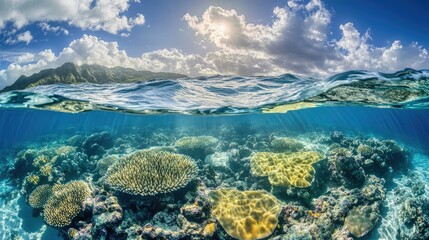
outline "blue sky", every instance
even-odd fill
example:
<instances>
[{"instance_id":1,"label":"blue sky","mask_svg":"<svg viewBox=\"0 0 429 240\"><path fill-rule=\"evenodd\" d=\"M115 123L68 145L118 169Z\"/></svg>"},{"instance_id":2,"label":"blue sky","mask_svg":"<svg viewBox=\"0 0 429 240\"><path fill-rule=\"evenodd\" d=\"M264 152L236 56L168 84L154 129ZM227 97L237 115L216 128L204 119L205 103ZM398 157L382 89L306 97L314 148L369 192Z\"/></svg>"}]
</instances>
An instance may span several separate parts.
<instances>
[{"instance_id":1,"label":"blue sky","mask_svg":"<svg viewBox=\"0 0 429 240\"><path fill-rule=\"evenodd\" d=\"M425 12L429 7L429 2L414 0L409 1L401 0L382 1L356 0L341 1L335 0L313 0L291 1L269 0L222 0L188 0L180 1L162 0L84 0L80 6L77 0L62 2L51 0L41 0L35 5L34 1L26 0L12 6L7 0L0 0L0 86L9 84L22 74L28 75L45 68L56 67L67 61L101 64L109 67L120 66L157 71L171 71L184 73L192 76L218 74L253 75L257 74L274 75L287 72L322 77L352 69L360 69L391 72L407 67L428 68L429 64L427 49L429 45L429 15Z\"/></svg>"}]
</instances>

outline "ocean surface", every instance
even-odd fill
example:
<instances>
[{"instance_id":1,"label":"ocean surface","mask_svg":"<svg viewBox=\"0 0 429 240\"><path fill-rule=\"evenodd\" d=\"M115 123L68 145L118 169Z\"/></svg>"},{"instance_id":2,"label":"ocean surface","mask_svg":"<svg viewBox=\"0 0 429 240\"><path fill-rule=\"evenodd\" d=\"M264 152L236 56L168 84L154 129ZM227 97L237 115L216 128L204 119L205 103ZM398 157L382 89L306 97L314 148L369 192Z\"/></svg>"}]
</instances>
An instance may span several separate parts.
<instances>
[{"instance_id":1,"label":"ocean surface","mask_svg":"<svg viewBox=\"0 0 429 240\"><path fill-rule=\"evenodd\" d=\"M263 191L274 196L283 210L277 216L276 228L263 236L272 239L357 239L362 233L365 239L426 239L429 235L429 97L429 70L405 70L390 74L361 71L351 71L323 79L301 77L288 74L275 77L216 76L173 80L159 80L130 84L108 84L50 85L0 94L0 239L105 239L163 239L247 239L232 232L215 208L220 204L208 196L217 189L237 189L241 191ZM138 151L155 148L191 157L198 167L198 175L183 186L156 195L130 194L104 181L113 170L100 171L101 162L113 154L121 159ZM46 218L47 207L32 208L29 204L31 193L40 185L64 184L76 180L85 181L91 191L86 200L78 203L79 210L67 225L61 226ZM269 179L270 174L262 175L255 170L255 156L262 151L274 154L296 154L300 152L317 152L323 156L312 166L316 173L309 178L306 186L289 183L278 186ZM97 208L97 202L105 203L112 196L120 207L112 211L118 214L113 216L109 206L106 214ZM354 216L354 209L368 209L372 209L368 215ZM196 140L184 150L179 141L191 138ZM353 219L362 225L360 230L353 229L347 224ZM213 139L213 144L201 146L202 137ZM275 141L280 139L288 146L278 148ZM186 211L200 201L203 207ZM350 153L340 157L340 148ZM154 201L161 202L155 207L147 207ZM209 231L209 223L214 223L214 230ZM289 140L300 147L291 147ZM42 166L36 159L45 159Z\"/></svg>"}]
</instances>

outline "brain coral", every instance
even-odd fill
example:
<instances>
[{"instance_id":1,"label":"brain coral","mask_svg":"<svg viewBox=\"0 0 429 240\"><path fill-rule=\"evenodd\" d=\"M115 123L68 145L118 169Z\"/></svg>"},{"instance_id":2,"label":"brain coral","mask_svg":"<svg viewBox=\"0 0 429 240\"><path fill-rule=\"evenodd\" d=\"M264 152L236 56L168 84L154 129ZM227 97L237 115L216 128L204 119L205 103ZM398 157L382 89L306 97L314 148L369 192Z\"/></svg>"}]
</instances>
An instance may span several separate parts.
<instances>
[{"instance_id":1,"label":"brain coral","mask_svg":"<svg viewBox=\"0 0 429 240\"><path fill-rule=\"evenodd\" d=\"M42 208L46 203L51 195L52 186L45 184L39 186L30 194L29 199L29 203L31 207L36 208Z\"/></svg>"},{"instance_id":2,"label":"brain coral","mask_svg":"<svg viewBox=\"0 0 429 240\"><path fill-rule=\"evenodd\" d=\"M210 192L209 196L212 207L212 212L216 218L228 234L235 238L244 240L253 239L259 239L264 238L272 234L276 227L278 222L278 216L282 209L275 197L264 191L240 191L233 189L218 189Z\"/></svg>"},{"instance_id":3,"label":"brain coral","mask_svg":"<svg viewBox=\"0 0 429 240\"><path fill-rule=\"evenodd\" d=\"M106 172L105 179L108 185L119 191L134 195L140 195L144 196L170 192L183 187L195 177L198 171L196 165L192 159L184 155L171 153L162 151L151 151L143 150L122 158L115 162Z\"/></svg>"},{"instance_id":4,"label":"brain coral","mask_svg":"<svg viewBox=\"0 0 429 240\"><path fill-rule=\"evenodd\" d=\"M360 206L353 208L348 214L348 215L345 219L345 225L350 232L355 236L357 237L361 237L365 235L370 231L372 230L379 218L378 214L373 210L371 206Z\"/></svg>"},{"instance_id":5,"label":"brain coral","mask_svg":"<svg viewBox=\"0 0 429 240\"><path fill-rule=\"evenodd\" d=\"M218 141L216 138L209 136L199 136L197 137L185 137L181 138L177 141L175 145L179 152L190 156L199 159L203 159L208 155L213 153L214 152L214 148L216 145Z\"/></svg>"},{"instance_id":6,"label":"brain coral","mask_svg":"<svg viewBox=\"0 0 429 240\"><path fill-rule=\"evenodd\" d=\"M82 207L82 203L90 194L90 190L87 184L83 181L72 181L68 183L63 185L55 185L52 189L52 194L51 196L45 205L44 210L44 218L47 223L52 226L57 227L63 227L71 224L73 218L80 212Z\"/></svg>"},{"instance_id":7,"label":"brain coral","mask_svg":"<svg viewBox=\"0 0 429 240\"><path fill-rule=\"evenodd\" d=\"M309 187L313 180L315 172L312 164L324 158L320 153L314 152L277 153L269 152L259 152L252 155L251 160L251 169L253 174L257 176L268 176L269 180L272 185L285 187L288 186L292 186L302 188Z\"/></svg>"}]
</instances>

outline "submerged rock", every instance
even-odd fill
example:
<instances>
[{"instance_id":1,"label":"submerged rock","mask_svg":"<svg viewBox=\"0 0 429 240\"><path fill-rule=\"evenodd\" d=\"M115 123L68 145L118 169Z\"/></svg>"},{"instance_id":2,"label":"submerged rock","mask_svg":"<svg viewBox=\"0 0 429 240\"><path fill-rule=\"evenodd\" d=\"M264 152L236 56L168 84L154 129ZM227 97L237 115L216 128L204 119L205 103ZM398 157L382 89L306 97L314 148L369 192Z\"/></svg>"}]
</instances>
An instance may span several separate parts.
<instances>
[{"instance_id":1,"label":"submerged rock","mask_svg":"<svg viewBox=\"0 0 429 240\"><path fill-rule=\"evenodd\" d=\"M350 211L345 219L345 225L352 234L357 237L361 237L365 235L370 231L371 231L379 219L379 215L377 211L375 206L368 206L359 206L354 208Z\"/></svg>"},{"instance_id":2,"label":"submerged rock","mask_svg":"<svg viewBox=\"0 0 429 240\"><path fill-rule=\"evenodd\" d=\"M83 142L82 147L84 151L88 156L101 155L104 151L113 147L114 143L113 139L110 133L106 132L102 132L98 133L95 133L91 135Z\"/></svg>"}]
</instances>

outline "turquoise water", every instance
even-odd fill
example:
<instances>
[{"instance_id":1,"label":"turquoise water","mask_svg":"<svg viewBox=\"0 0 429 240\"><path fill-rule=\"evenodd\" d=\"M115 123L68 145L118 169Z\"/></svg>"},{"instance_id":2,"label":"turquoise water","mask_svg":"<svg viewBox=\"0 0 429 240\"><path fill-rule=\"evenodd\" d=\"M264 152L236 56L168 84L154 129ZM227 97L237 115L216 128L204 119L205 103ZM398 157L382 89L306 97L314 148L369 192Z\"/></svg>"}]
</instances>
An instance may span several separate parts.
<instances>
[{"instance_id":1,"label":"turquoise water","mask_svg":"<svg viewBox=\"0 0 429 240\"><path fill-rule=\"evenodd\" d=\"M180 85L170 82L114 86L57 86L39 87L29 91L3 94L0 112L0 182L0 239L10 239L19 236L23 239L102 239L108 235L113 239L195 239L203 237L207 239L230 239L236 237L214 211L217 204L210 196L217 189L237 189L241 191L264 191L276 198L281 209L275 227L265 237L272 239L305 239L309 238L328 239L357 238L357 232L363 231L366 239L425 239L429 234L428 205L429 129L429 110L427 106L427 77L424 72L402 72L396 75L377 75L373 73L340 75L341 85L335 77L314 84L314 79L295 79L287 74L279 79L227 77L220 77L183 81ZM124 159L135 152L149 148L189 156L196 164L198 171L197 176L177 189L153 195L144 196L127 193L105 180L114 162L109 162L104 172L99 169L106 158L113 155L119 159ZM254 156L261 152L282 153L317 152L323 156L310 166L316 171L309 179L309 186L277 186L266 176L258 176L254 169ZM79 212L64 226L58 226L43 217L46 208L32 208L29 204L30 194L40 185L66 184L74 180L82 180L89 186L90 192L85 201L78 202ZM367 230L353 230L346 226L354 210L368 206L372 207L371 216L359 216L356 224ZM344 99L344 90L334 88L357 82L373 81L385 80L349 90L348 99ZM180 138L193 137L200 141L207 141L190 150L180 147ZM273 140L286 138L298 142L299 147L286 146L283 150L275 146ZM337 151L342 147L352 155L342 157ZM306 104L283 108L278 108L289 102ZM51 166L49 173L43 173L41 166ZM207 234L209 223L214 223L215 229ZM372 148L367 156L362 146ZM48 160L36 163L42 154ZM359 90L367 98L356 97ZM29 177L38 175L38 179L30 182ZM192 83L199 80L199 87ZM112 96L107 93L116 89Z\"/></svg>"}]
</instances>

